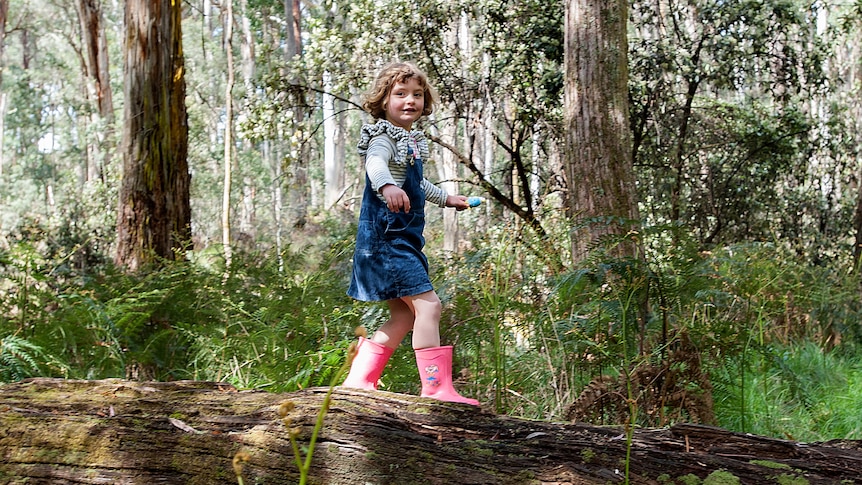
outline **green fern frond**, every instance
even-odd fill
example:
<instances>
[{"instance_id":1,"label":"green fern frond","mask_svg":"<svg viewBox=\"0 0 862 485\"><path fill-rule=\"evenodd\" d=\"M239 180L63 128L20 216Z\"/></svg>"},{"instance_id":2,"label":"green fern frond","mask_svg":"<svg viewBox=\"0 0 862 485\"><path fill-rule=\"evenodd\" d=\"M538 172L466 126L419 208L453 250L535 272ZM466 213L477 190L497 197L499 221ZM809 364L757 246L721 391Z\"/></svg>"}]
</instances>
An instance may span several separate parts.
<instances>
[{"instance_id":1,"label":"green fern frond","mask_svg":"<svg viewBox=\"0 0 862 485\"><path fill-rule=\"evenodd\" d=\"M4 382L9 382L32 376L38 375L40 371L39 361L43 356L43 352L42 348L26 340L15 335L8 335L0 339L0 378Z\"/></svg>"}]
</instances>

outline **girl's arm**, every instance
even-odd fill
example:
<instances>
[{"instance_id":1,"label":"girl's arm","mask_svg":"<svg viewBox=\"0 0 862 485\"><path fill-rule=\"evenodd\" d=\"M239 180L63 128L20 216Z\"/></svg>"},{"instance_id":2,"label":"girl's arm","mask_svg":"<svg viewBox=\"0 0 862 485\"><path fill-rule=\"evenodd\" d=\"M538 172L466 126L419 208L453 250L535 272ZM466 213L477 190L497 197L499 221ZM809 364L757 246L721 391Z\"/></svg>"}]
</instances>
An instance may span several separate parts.
<instances>
[{"instance_id":1,"label":"girl's arm","mask_svg":"<svg viewBox=\"0 0 862 485\"><path fill-rule=\"evenodd\" d=\"M366 167L366 172L369 178L373 190L379 193L383 187L390 184L395 186L399 185L389 167L389 159L386 155L393 153L386 150L373 150L375 147L372 139L372 145L369 150L365 163ZM384 145L379 148L384 148Z\"/></svg>"},{"instance_id":2,"label":"girl's arm","mask_svg":"<svg viewBox=\"0 0 862 485\"><path fill-rule=\"evenodd\" d=\"M423 178L421 185L425 193L425 197L426 201L433 203L441 207L446 207L448 195L445 189L435 185L426 179Z\"/></svg>"},{"instance_id":3,"label":"girl's arm","mask_svg":"<svg viewBox=\"0 0 862 485\"><path fill-rule=\"evenodd\" d=\"M422 186L425 192L426 200L442 207L452 207L459 211L470 208L466 196L458 195L450 195L442 188L433 184L426 179L423 179Z\"/></svg>"},{"instance_id":4,"label":"girl's arm","mask_svg":"<svg viewBox=\"0 0 862 485\"><path fill-rule=\"evenodd\" d=\"M396 175L403 180L403 173L393 173L389 162L395 155L395 146L388 137L379 136L371 139L366 155L366 171L373 190L378 193L391 211L396 212L410 212L410 203L408 195L399 185Z\"/></svg>"}]
</instances>

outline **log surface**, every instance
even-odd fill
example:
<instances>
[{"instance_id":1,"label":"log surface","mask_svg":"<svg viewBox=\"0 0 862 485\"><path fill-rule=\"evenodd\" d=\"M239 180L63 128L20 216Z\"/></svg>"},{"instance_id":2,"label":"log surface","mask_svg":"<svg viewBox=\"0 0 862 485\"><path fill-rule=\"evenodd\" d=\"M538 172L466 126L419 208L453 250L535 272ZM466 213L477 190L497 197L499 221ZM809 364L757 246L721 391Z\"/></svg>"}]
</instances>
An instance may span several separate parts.
<instances>
[{"instance_id":1,"label":"log surface","mask_svg":"<svg viewBox=\"0 0 862 485\"><path fill-rule=\"evenodd\" d=\"M736 433L713 427L682 424L666 429L635 430L628 460L625 433L620 429L581 424L543 422L501 416L467 405L453 404L393 393L336 389L314 452L309 483L334 485L521 484L575 485L623 483L627 461L631 484L689 484L712 477L712 483L770 484L856 484L862 481L862 447L858 441L804 443ZM119 380L81 381L39 378L0 386L0 484L238 484L232 463L236 453L245 452L249 458L242 471L244 484L296 484L300 480L287 430L295 427L300 445L307 445L327 389L318 388L286 394L236 390L228 384L208 382L135 382ZM277 411L286 400L294 403L287 425ZM716 481L732 473L739 482Z\"/></svg>"}]
</instances>

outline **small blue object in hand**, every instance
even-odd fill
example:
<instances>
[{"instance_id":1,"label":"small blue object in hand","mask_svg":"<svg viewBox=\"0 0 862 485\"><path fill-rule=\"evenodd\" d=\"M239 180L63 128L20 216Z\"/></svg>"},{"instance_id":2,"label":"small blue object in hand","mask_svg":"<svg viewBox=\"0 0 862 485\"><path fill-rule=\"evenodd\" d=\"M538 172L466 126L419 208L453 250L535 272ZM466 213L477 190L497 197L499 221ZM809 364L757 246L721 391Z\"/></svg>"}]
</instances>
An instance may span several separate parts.
<instances>
[{"instance_id":1,"label":"small blue object in hand","mask_svg":"<svg viewBox=\"0 0 862 485\"><path fill-rule=\"evenodd\" d=\"M467 202L470 207L476 207L483 203L485 199L482 197L473 196L467 198Z\"/></svg>"}]
</instances>

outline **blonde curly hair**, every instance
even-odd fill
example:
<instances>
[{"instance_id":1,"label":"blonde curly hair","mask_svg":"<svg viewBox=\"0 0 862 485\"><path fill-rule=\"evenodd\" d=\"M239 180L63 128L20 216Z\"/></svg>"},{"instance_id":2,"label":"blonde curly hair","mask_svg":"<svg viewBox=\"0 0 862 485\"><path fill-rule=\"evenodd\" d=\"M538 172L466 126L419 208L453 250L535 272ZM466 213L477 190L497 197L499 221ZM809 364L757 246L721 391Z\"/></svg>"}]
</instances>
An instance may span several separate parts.
<instances>
[{"instance_id":1,"label":"blonde curly hair","mask_svg":"<svg viewBox=\"0 0 862 485\"><path fill-rule=\"evenodd\" d=\"M389 63L381 70L370 89L363 97L362 107L376 119L385 119L387 101L392 87L397 83L404 83L410 79L417 79L424 92L424 106L422 116L428 116L433 112L434 106L438 101L437 91L431 86L425 73L413 64L406 62Z\"/></svg>"}]
</instances>

